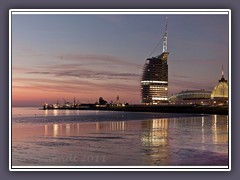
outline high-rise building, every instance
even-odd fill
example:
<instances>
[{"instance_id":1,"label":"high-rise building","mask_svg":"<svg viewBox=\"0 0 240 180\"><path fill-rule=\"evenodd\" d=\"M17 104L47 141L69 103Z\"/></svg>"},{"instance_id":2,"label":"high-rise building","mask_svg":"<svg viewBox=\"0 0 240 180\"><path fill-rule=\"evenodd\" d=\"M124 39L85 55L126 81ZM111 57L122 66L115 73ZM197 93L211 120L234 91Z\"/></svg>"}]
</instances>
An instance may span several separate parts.
<instances>
[{"instance_id":1,"label":"high-rise building","mask_svg":"<svg viewBox=\"0 0 240 180\"><path fill-rule=\"evenodd\" d=\"M166 27L165 32L163 38L163 52L159 55L155 57L147 58L145 64L143 68L143 71L141 83L142 103L145 104L160 104L164 102L167 102L168 98L168 65L167 61L169 53L168 51L167 53L167 20L166 22Z\"/></svg>"}]
</instances>

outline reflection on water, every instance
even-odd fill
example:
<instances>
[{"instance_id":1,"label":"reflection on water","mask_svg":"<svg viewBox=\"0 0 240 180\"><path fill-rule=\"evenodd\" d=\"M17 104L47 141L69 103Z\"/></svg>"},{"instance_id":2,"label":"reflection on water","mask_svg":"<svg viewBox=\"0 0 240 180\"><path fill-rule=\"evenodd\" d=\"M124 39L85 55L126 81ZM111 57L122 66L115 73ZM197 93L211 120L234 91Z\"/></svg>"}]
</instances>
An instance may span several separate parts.
<instances>
[{"instance_id":1,"label":"reflection on water","mask_svg":"<svg viewBox=\"0 0 240 180\"><path fill-rule=\"evenodd\" d=\"M201 143L204 144L205 142L205 137L204 124L204 115L202 118L202 126L201 131L202 137L201 135L202 139Z\"/></svg>"},{"instance_id":2,"label":"reflection on water","mask_svg":"<svg viewBox=\"0 0 240 180\"><path fill-rule=\"evenodd\" d=\"M58 115L58 110L53 110L53 115L56 116Z\"/></svg>"},{"instance_id":3,"label":"reflection on water","mask_svg":"<svg viewBox=\"0 0 240 180\"><path fill-rule=\"evenodd\" d=\"M68 136L77 135L81 133L81 132L85 132L86 128L92 132L97 131L95 132L112 131L124 131L126 128L128 123L123 121L120 121L116 122L98 122L89 124L85 123L75 123L67 124L63 123L59 124L45 124L44 127L44 136L51 136L55 137L60 136Z\"/></svg>"},{"instance_id":4,"label":"reflection on water","mask_svg":"<svg viewBox=\"0 0 240 180\"><path fill-rule=\"evenodd\" d=\"M220 143L228 143L228 116L227 119L223 117L215 115L213 116L212 117L212 139L213 143L217 144Z\"/></svg>"},{"instance_id":5,"label":"reflection on water","mask_svg":"<svg viewBox=\"0 0 240 180\"><path fill-rule=\"evenodd\" d=\"M61 109L45 110L40 110L39 107L13 107L12 110L12 117L34 117L34 116L38 117L45 116L43 117L58 116L69 116L86 115L92 115L93 113L97 115L109 114L109 111L101 111L79 110L65 110Z\"/></svg>"},{"instance_id":6,"label":"reflection on water","mask_svg":"<svg viewBox=\"0 0 240 180\"><path fill-rule=\"evenodd\" d=\"M144 121L142 123L142 127L145 129L147 129L147 131L143 131L141 139L143 145L146 146L166 146L168 143L168 123L169 123L168 119L152 119L154 120Z\"/></svg>"},{"instance_id":7,"label":"reflection on water","mask_svg":"<svg viewBox=\"0 0 240 180\"><path fill-rule=\"evenodd\" d=\"M53 124L53 137L56 137L58 134L59 129L59 125L57 124Z\"/></svg>"},{"instance_id":8,"label":"reflection on water","mask_svg":"<svg viewBox=\"0 0 240 180\"><path fill-rule=\"evenodd\" d=\"M228 143L228 122L225 116L220 116L214 115L206 120L206 117L199 117L188 120L184 118L178 119L154 119L145 121L141 121L140 126L136 126L141 133L141 137L140 139L143 146L167 146L169 141L169 135L175 134L179 130L183 131L182 138L190 137L189 138L197 136L201 137L201 143L204 144L208 140L206 136L211 136L211 140L213 144L224 143ZM60 136L66 136L77 135L82 132L87 128L90 132L117 131L124 131L131 127L132 122L119 121L115 122L98 122L90 124L79 123L63 124L48 124L44 125L44 136L51 136L55 137Z\"/></svg>"},{"instance_id":9,"label":"reflection on water","mask_svg":"<svg viewBox=\"0 0 240 180\"><path fill-rule=\"evenodd\" d=\"M201 164L211 165L213 163L226 165L226 161L222 162L222 155L227 159L228 149L228 116L213 115L209 116L170 118L151 119L139 121L112 121L84 123L52 123L33 125L20 125L14 124L13 129L13 154L15 158L13 161L19 164L29 165L27 161L23 162L17 159L27 159L31 157L37 158L39 155L38 162L41 164L42 159L47 159L46 156L55 156L53 157L63 156L87 154L102 155L106 156L106 162L99 165L162 165ZM26 153L26 143L31 144L31 149ZM50 148L54 148L54 154L51 155ZM94 162L89 162L90 164L95 165ZM85 165L83 161L82 164L78 161L81 165ZM35 152L39 152L37 157Z\"/></svg>"},{"instance_id":10,"label":"reflection on water","mask_svg":"<svg viewBox=\"0 0 240 180\"><path fill-rule=\"evenodd\" d=\"M48 115L49 110L45 110L44 113L45 116L49 116Z\"/></svg>"},{"instance_id":11,"label":"reflection on water","mask_svg":"<svg viewBox=\"0 0 240 180\"><path fill-rule=\"evenodd\" d=\"M170 121L167 119L152 119L154 120L144 121L142 123L142 128L143 130L141 134L141 142L145 153L148 157L147 161L149 161L149 164L156 165L159 160L161 159L161 164L169 164L169 146L168 148L169 143L168 134Z\"/></svg>"},{"instance_id":12,"label":"reflection on water","mask_svg":"<svg viewBox=\"0 0 240 180\"><path fill-rule=\"evenodd\" d=\"M48 124L44 125L44 136L51 136L55 137L60 136L73 136L88 131L93 133L96 132L114 131L123 132L133 128L136 130L141 132L140 140L143 146L152 147L158 146L160 147L167 146L169 142L169 137L176 138L180 138L181 142L194 139L195 143L197 142L203 145L202 148L207 143L215 144L224 143L228 143L228 122L225 116L220 116L214 115L210 117L196 117L189 119L190 118L158 119L154 119L145 121L141 121L140 125L132 125L132 122L123 121L111 122L98 122L89 124L85 123L55 124ZM179 137L174 136L180 131L182 132L178 135Z\"/></svg>"},{"instance_id":13,"label":"reflection on water","mask_svg":"<svg viewBox=\"0 0 240 180\"><path fill-rule=\"evenodd\" d=\"M126 127L125 126L126 124L128 124L123 121L118 121L116 122L96 122L96 131L110 130L111 131L124 131Z\"/></svg>"},{"instance_id":14,"label":"reflection on water","mask_svg":"<svg viewBox=\"0 0 240 180\"><path fill-rule=\"evenodd\" d=\"M143 146L148 148L147 153L150 161L156 163L161 158L161 163L168 164L169 161L175 161L168 158L175 155L170 155L175 153L172 147L176 146L180 149L184 149L182 156L188 156L185 154L189 154L188 149L191 149L192 152L196 151L203 155L198 158L206 158L208 153L204 154L205 151L228 154L228 116L220 116L215 115L208 117L210 116L195 117L190 119L188 118L183 118L171 120L172 119L155 119L147 121L142 121L142 130L141 141ZM178 150L177 152L182 152Z\"/></svg>"},{"instance_id":15,"label":"reflection on water","mask_svg":"<svg viewBox=\"0 0 240 180\"><path fill-rule=\"evenodd\" d=\"M184 118L179 119L181 120L174 119L173 121L168 119L155 119L147 121L143 121L142 124L143 129L147 129L149 131L143 131L142 135L141 140L144 146L160 146L165 144L166 145L168 141L168 137L169 133L172 134L169 131L169 125L174 128L170 128L172 132L180 128L182 128L187 132L192 135L195 136L196 134L199 135L198 130L201 126L201 142L204 143L206 134L204 133L209 133L209 125L211 122L211 132L212 142L215 143L228 143L228 117L226 116L221 116L213 115L212 117L212 121L209 121L209 119L205 120L206 117L202 117L193 118L189 121ZM199 121L200 119L201 118L201 121Z\"/></svg>"},{"instance_id":16,"label":"reflection on water","mask_svg":"<svg viewBox=\"0 0 240 180\"><path fill-rule=\"evenodd\" d=\"M80 124L65 124L61 123L63 124L48 124L44 125L44 136L50 136L54 137L63 136L70 136L75 134L76 136L79 132L80 126Z\"/></svg>"}]
</instances>

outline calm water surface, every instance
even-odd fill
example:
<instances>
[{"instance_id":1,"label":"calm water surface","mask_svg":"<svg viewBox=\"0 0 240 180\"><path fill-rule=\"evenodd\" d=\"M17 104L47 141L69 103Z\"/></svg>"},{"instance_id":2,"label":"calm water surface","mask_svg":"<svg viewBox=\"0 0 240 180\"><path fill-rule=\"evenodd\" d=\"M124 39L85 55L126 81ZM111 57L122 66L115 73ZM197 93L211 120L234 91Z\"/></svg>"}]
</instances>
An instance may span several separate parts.
<instances>
[{"instance_id":1,"label":"calm water surface","mask_svg":"<svg viewBox=\"0 0 240 180\"><path fill-rule=\"evenodd\" d=\"M201 165L205 166L210 165L228 165L228 116L221 115L207 115L175 114L153 113L129 112L92 111L72 110L39 110L36 108L13 108L12 113L12 161L14 166L51 166L112 165L149 165L169 166L180 165Z\"/></svg>"}]
</instances>

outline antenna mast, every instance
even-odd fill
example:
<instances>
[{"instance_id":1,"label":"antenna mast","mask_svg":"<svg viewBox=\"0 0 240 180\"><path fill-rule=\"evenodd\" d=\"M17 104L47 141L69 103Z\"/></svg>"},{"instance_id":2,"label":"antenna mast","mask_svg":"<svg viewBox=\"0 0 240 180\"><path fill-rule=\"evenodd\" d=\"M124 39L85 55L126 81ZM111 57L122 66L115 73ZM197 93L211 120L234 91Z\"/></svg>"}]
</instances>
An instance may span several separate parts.
<instances>
[{"instance_id":1,"label":"antenna mast","mask_svg":"<svg viewBox=\"0 0 240 180\"><path fill-rule=\"evenodd\" d=\"M222 78L224 78L224 73L223 64L222 67Z\"/></svg>"},{"instance_id":2,"label":"antenna mast","mask_svg":"<svg viewBox=\"0 0 240 180\"><path fill-rule=\"evenodd\" d=\"M163 52L167 52L167 23L168 17L166 17L165 31L165 33L163 39Z\"/></svg>"}]
</instances>

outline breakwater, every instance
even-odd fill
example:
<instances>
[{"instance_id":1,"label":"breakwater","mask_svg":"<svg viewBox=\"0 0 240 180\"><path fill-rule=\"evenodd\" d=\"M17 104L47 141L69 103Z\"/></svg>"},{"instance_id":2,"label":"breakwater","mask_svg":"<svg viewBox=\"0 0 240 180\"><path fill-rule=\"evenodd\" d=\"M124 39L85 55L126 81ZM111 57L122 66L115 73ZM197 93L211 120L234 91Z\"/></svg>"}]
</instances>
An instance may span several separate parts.
<instances>
[{"instance_id":1,"label":"breakwater","mask_svg":"<svg viewBox=\"0 0 240 180\"><path fill-rule=\"evenodd\" d=\"M228 115L229 112L228 105L215 106L207 105L137 105L117 106L97 106L91 105L93 106L88 106L68 107L59 107L55 108L49 107L44 107L43 109L47 110L56 109L60 109L65 110L63 109L74 110L98 110L116 111L137 112L149 112L170 113L182 113L203 114L211 114Z\"/></svg>"}]
</instances>

